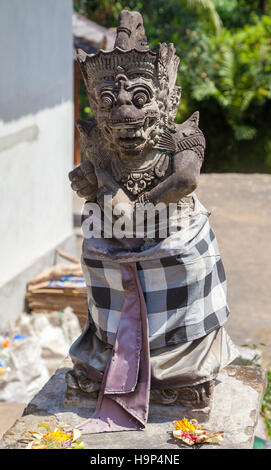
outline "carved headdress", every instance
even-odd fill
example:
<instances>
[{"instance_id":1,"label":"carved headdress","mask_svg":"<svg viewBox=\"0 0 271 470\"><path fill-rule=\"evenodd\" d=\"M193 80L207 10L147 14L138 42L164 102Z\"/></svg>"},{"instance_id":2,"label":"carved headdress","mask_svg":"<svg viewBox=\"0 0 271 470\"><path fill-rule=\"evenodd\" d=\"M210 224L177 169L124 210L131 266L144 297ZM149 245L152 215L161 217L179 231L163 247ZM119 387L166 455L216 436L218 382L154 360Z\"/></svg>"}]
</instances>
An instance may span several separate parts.
<instances>
[{"instance_id":1,"label":"carved headdress","mask_svg":"<svg viewBox=\"0 0 271 470\"><path fill-rule=\"evenodd\" d=\"M130 79L135 75L147 78L151 78L157 91L157 101L161 103L161 118L168 127L172 126L176 115L181 92L180 87L175 86L179 59L175 54L175 49L173 44L158 43L154 49L150 51L146 37L142 17L139 12L123 10L120 14L118 23L117 34L113 50L108 51L100 50L95 54L88 54L81 50L77 51L77 59L79 63L88 93L89 98L95 114L95 102L93 99L93 89L95 85L101 81L112 80L122 70Z\"/></svg>"}]
</instances>

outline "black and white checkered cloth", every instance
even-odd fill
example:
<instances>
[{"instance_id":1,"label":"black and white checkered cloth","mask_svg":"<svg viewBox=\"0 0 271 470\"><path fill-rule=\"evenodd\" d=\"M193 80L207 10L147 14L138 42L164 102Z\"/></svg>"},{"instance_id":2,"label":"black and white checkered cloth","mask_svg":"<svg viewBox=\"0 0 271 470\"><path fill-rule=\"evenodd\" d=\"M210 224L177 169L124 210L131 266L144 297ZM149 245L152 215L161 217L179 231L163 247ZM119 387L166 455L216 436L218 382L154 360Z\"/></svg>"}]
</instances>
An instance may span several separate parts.
<instances>
[{"instance_id":1,"label":"black and white checkered cloth","mask_svg":"<svg viewBox=\"0 0 271 470\"><path fill-rule=\"evenodd\" d=\"M120 263L135 262L140 282L145 299L148 316L150 348L154 349L165 346L188 342L204 336L223 325L226 321L229 314L226 296L226 281L225 274L214 233L209 224L208 218L209 214L197 200L194 214L188 228L172 235L151 249L138 253L130 253L113 256L109 249L106 254L97 248L94 240L85 240L83 244L82 265L88 292L89 314L89 323L100 340L113 346L121 314L124 297L120 267ZM110 240L106 240L106 244L110 244Z\"/></svg>"}]
</instances>

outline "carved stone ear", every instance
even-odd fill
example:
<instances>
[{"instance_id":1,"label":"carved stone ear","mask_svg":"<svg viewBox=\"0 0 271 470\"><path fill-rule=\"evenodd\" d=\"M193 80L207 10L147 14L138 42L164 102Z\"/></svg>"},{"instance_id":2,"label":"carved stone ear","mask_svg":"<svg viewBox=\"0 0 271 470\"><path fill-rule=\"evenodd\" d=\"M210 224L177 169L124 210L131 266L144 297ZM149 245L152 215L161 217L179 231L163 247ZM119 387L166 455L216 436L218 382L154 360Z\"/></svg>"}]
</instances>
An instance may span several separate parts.
<instances>
[{"instance_id":1,"label":"carved stone ear","mask_svg":"<svg viewBox=\"0 0 271 470\"><path fill-rule=\"evenodd\" d=\"M178 56L176 56L175 51L174 45L172 43L168 44L164 43L158 43L153 50L157 55L157 71L158 81L162 83L164 80L168 89L172 90L174 88L176 80L179 61L180 60Z\"/></svg>"},{"instance_id":2,"label":"carved stone ear","mask_svg":"<svg viewBox=\"0 0 271 470\"><path fill-rule=\"evenodd\" d=\"M171 104L170 115L172 122L174 121L178 110L179 103L181 96L181 91L182 93L181 87L179 87L175 86L172 91L170 97Z\"/></svg>"},{"instance_id":3,"label":"carved stone ear","mask_svg":"<svg viewBox=\"0 0 271 470\"><path fill-rule=\"evenodd\" d=\"M199 123L199 111L197 111L193 113L186 122L189 122L191 126L196 127L198 127Z\"/></svg>"},{"instance_id":4,"label":"carved stone ear","mask_svg":"<svg viewBox=\"0 0 271 470\"><path fill-rule=\"evenodd\" d=\"M84 64L87 58L88 54L84 51L81 49L76 49L78 50L74 51L74 57L77 61L83 77L86 87L87 87L88 78Z\"/></svg>"},{"instance_id":5,"label":"carved stone ear","mask_svg":"<svg viewBox=\"0 0 271 470\"><path fill-rule=\"evenodd\" d=\"M87 120L81 119L77 119L76 121L76 125L79 132L79 139L81 151L84 152L87 147L88 147L89 143L89 136L91 132L92 129L97 125L95 119L91 118Z\"/></svg>"},{"instance_id":6,"label":"carved stone ear","mask_svg":"<svg viewBox=\"0 0 271 470\"><path fill-rule=\"evenodd\" d=\"M96 122L94 118L91 118L87 120L81 119L76 119L76 125L78 129L79 132L87 137L89 134L91 130L96 124Z\"/></svg>"}]
</instances>

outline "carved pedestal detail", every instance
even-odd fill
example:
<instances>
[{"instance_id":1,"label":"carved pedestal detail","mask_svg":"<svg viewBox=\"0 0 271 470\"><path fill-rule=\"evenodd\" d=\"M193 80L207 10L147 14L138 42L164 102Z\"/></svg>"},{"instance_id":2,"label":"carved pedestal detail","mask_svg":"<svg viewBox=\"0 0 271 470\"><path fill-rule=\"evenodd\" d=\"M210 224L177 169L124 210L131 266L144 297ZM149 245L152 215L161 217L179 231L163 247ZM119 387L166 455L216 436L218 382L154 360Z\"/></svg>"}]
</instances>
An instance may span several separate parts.
<instances>
[{"instance_id":1,"label":"carved pedestal detail","mask_svg":"<svg viewBox=\"0 0 271 470\"><path fill-rule=\"evenodd\" d=\"M210 406L210 404L215 384L215 380L211 380L198 385L175 388L151 389L150 396L150 401L154 403L165 405L179 405L185 407L194 408L198 409L203 408Z\"/></svg>"},{"instance_id":2,"label":"carved pedestal detail","mask_svg":"<svg viewBox=\"0 0 271 470\"><path fill-rule=\"evenodd\" d=\"M86 396L93 398L97 398L100 387L100 382L95 382L88 377L86 368L82 365L77 365L72 369L71 369L66 373L65 377L67 388L66 395L74 395L82 393Z\"/></svg>"},{"instance_id":3,"label":"carved pedestal detail","mask_svg":"<svg viewBox=\"0 0 271 470\"><path fill-rule=\"evenodd\" d=\"M188 386L176 388L152 388L150 392L150 403L161 405L182 407L197 410L210 407L215 384L215 380L211 380L200 384L192 386ZM82 365L76 365L74 368L69 370L65 375L66 385L65 403L67 404L70 400L87 401L89 400L93 406L93 400L97 399L101 383L91 380L87 373L87 369Z\"/></svg>"}]
</instances>

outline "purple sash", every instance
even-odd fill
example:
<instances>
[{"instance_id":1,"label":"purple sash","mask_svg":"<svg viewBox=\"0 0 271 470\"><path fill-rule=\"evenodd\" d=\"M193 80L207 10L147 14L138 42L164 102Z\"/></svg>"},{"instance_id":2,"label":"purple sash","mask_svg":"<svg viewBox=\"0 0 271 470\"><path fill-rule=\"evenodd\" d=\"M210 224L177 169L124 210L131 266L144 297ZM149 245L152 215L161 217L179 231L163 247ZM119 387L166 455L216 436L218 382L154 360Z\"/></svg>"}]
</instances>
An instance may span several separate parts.
<instances>
[{"instance_id":1,"label":"purple sash","mask_svg":"<svg viewBox=\"0 0 271 470\"><path fill-rule=\"evenodd\" d=\"M85 434L111 431L136 430L144 428L148 419L150 384L150 357L148 331L148 322L145 301L137 274L136 263L121 263L122 282L125 294L125 298L115 341L110 359L105 370L97 402L96 409L92 417L77 426Z\"/></svg>"}]
</instances>

